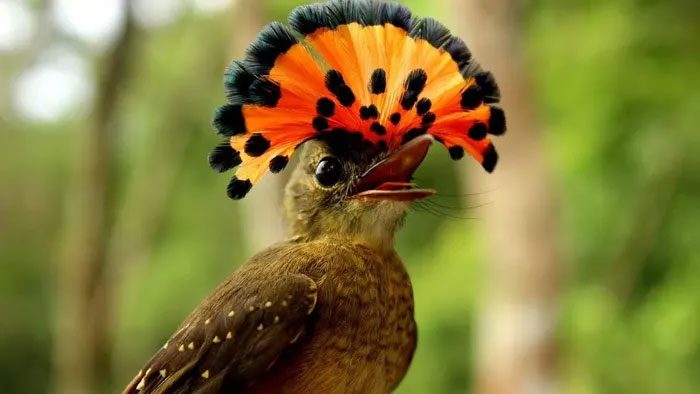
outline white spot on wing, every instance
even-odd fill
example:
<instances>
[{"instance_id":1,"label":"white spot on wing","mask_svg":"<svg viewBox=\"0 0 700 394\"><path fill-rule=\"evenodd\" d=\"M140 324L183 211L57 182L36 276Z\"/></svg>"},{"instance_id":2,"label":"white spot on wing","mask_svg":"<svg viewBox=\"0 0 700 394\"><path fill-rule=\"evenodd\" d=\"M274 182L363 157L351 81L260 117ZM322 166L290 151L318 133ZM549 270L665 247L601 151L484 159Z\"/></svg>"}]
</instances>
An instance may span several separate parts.
<instances>
[{"instance_id":1,"label":"white spot on wing","mask_svg":"<svg viewBox=\"0 0 700 394\"><path fill-rule=\"evenodd\" d=\"M145 381L151 371L151 368L148 368L145 373L143 377L140 381L136 387L136 389L140 391L141 390L145 387Z\"/></svg>"}]
</instances>

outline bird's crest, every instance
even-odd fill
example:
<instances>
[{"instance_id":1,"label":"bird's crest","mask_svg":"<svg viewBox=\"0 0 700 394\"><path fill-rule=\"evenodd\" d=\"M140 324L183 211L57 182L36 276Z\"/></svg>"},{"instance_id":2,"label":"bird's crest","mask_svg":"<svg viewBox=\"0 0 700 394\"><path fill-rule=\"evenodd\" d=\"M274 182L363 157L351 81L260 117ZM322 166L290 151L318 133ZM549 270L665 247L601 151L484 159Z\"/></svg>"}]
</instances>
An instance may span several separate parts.
<instances>
[{"instance_id":1,"label":"bird's crest","mask_svg":"<svg viewBox=\"0 0 700 394\"><path fill-rule=\"evenodd\" d=\"M414 17L404 5L380 0L332 0L328 2L302 6L293 10L289 17L291 28L277 22L267 25L248 48L244 59L230 64L225 77L227 103L216 110L213 126L227 139L210 154L211 167L222 172L238 167L227 191L232 199L241 199L268 169L274 173L281 171L300 144L323 134L336 132L355 133L381 149L391 151L419 135L428 133L447 147L453 159L459 159L467 152L491 173L499 158L488 135L500 135L506 131L504 111L494 104L499 101L499 90L492 74L481 69L463 41L434 19Z\"/></svg>"}]
</instances>

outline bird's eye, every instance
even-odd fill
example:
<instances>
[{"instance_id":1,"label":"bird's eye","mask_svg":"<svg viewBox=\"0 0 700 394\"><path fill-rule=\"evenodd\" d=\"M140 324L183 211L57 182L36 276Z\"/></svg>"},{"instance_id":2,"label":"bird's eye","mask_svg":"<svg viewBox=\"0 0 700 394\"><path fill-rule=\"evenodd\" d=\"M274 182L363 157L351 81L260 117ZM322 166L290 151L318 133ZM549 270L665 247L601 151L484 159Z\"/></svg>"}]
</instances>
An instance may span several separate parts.
<instances>
[{"instance_id":1,"label":"bird's eye","mask_svg":"<svg viewBox=\"0 0 700 394\"><path fill-rule=\"evenodd\" d=\"M315 175L316 179L320 185L326 187L330 187L338 183L342 175L342 167L340 163L336 158L332 157L326 157L321 160L318 164L315 171Z\"/></svg>"}]
</instances>

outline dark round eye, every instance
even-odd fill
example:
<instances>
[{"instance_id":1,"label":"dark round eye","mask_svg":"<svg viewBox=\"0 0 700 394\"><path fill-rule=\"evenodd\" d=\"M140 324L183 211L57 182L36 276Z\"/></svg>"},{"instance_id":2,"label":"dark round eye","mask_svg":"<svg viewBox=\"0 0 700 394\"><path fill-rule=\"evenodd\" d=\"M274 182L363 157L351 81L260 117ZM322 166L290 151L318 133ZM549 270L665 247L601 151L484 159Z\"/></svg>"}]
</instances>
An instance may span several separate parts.
<instances>
[{"instance_id":1,"label":"dark round eye","mask_svg":"<svg viewBox=\"0 0 700 394\"><path fill-rule=\"evenodd\" d=\"M340 162L336 158L332 157L326 157L321 160L318 164L315 171L315 177L319 184L325 187L330 187L338 183L342 175L342 168Z\"/></svg>"}]
</instances>

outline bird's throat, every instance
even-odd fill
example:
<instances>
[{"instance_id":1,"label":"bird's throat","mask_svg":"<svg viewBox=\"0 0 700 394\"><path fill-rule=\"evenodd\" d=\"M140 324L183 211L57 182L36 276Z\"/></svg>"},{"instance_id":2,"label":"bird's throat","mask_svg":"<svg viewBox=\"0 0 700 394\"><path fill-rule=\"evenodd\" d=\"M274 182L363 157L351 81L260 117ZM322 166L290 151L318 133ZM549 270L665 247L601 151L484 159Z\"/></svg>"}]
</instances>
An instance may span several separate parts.
<instances>
[{"instance_id":1,"label":"bird's throat","mask_svg":"<svg viewBox=\"0 0 700 394\"><path fill-rule=\"evenodd\" d=\"M379 253L394 253L395 235L402 224L407 204L392 202L380 202L371 212L366 212L360 215L352 215L340 213L336 216L328 215L319 215L306 221L302 224L298 223L293 230L295 238L306 242L318 240L329 240L346 243L363 245L374 250Z\"/></svg>"}]
</instances>

